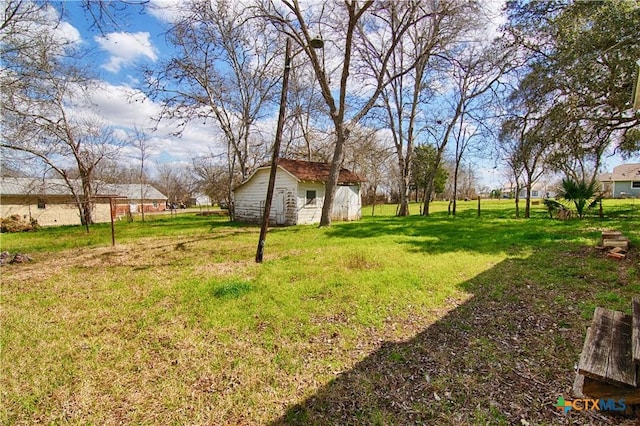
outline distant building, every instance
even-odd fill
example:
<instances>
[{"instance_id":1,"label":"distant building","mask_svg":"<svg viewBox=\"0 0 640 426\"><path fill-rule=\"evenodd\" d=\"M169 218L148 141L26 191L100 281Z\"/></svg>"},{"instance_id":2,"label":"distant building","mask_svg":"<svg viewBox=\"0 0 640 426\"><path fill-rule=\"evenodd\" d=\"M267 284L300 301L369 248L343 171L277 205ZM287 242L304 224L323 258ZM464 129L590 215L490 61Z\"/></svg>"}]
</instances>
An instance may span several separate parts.
<instances>
[{"instance_id":1,"label":"distant building","mask_svg":"<svg viewBox=\"0 0 640 426\"><path fill-rule=\"evenodd\" d=\"M286 159L280 159L276 175L275 187L270 215L270 223L281 225L311 224L320 222L330 164ZM257 169L248 179L234 189L233 194L235 218L239 221L260 223L262 220L271 166L267 165ZM332 220L359 220L361 216L361 203L360 184L365 180L347 169L340 169L332 214Z\"/></svg>"},{"instance_id":2,"label":"distant building","mask_svg":"<svg viewBox=\"0 0 640 426\"><path fill-rule=\"evenodd\" d=\"M532 185L530 198L535 199L542 199L555 198L556 194L555 187L545 182L537 182ZM522 188L520 192L520 198L526 198L527 194L527 188Z\"/></svg>"},{"instance_id":3,"label":"distant building","mask_svg":"<svg viewBox=\"0 0 640 426\"><path fill-rule=\"evenodd\" d=\"M625 164L614 167L612 173L606 173L599 175L599 179L607 195L614 198L640 197L640 163L633 163L631 164Z\"/></svg>"},{"instance_id":4,"label":"distant building","mask_svg":"<svg viewBox=\"0 0 640 426\"><path fill-rule=\"evenodd\" d=\"M555 186L550 184L546 182L537 182L532 185L531 192L531 199L542 199L555 198L557 194ZM502 198L515 198L515 187L505 187L501 189ZM527 187L521 187L518 195L520 199L525 199L527 196Z\"/></svg>"},{"instance_id":5,"label":"distant building","mask_svg":"<svg viewBox=\"0 0 640 426\"><path fill-rule=\"evenodd\" d=\"M0 181L0 217L7 217L17 214L27 220L35 219L41 226L64 225L80 225L81 221L77 204L66 182L62 179L20 178L2 177ZM97 223L105 222L133 213L141 212L143 208L145 212L164 211L167 198L151 185L127 184L105 184L98 181L94 183L97 190L93 198L93 220ZM110 209L110 200L103 196L114 196L114 209Z\"/></svg>"},{"instance_id":6,"label":"distant building","mask_svg":"<svg viewBox=\"0 0 640 426\"><path fill-rule=\"evenodd\" d=\"M197 206L212 206L213 204L212 200L211 199L208 195L204 194L198 194L191 199L191 204Z\"/></svg>"}]
</instances>

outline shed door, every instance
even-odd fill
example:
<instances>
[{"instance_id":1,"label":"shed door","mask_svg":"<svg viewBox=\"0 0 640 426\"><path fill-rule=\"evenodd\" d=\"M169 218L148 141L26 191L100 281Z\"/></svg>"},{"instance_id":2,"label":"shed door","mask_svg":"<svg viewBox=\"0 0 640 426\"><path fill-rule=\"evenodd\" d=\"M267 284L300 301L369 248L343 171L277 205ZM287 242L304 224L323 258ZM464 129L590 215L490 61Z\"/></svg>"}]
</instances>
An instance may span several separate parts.
<instances>
[{"instance_id":1,"label":"shed door","mask_svg":"<svg viewBox=\"0 0 640 426\"><path fill-rule=\"evenodd\" d=\"M285 199L286 189L277 189L275 196L274 203L276 218L276 225L285 225Z\"/></svg>"}]
</instances>

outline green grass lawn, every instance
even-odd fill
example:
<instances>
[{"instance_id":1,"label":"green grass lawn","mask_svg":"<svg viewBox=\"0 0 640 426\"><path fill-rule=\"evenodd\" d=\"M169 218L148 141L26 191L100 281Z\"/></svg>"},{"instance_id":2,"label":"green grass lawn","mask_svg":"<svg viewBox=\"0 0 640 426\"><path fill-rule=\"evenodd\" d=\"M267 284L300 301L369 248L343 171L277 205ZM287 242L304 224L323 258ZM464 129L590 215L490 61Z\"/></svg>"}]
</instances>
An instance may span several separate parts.
<instances>
[{"instance_id":1,"label":"green grass lawn","mask_svg":"<svg viewBox=\"0 0 640 426\"><path fill-rule=\"evenodd\" d=\"M362 220L321 229L311 226L269 229L263 265L254 264L259 228L227 222L225 218L189 214L147 217L147 222L116 223L116 247L111 247L110 225L94 225L88 235L82 227L49 228L37 233L1 234L2 250L30 254L33 263L2 266L1 356L2 424L60 423L81 424L143 423L156 424L480 424L554 424L568 421L552 407L560 394L568 397L585 330L595 305L629 312L631 296L640 294L640 270L637 248L623 261L612 261L595 249L601 229L617 229L626 234L636 248L640 244L640 206L630 201L607 201L604 218L562 221L549 220L543 206L534 206L531 219L515 219L512 201L483 201L481 216L477 218L476 201L459 202L457 217L447 217L445 203L434 203L431 217L418 217L419 207L413 204L411 217L394 218L395 206L376 206L375 217L367 206ZM599 424L600 418L589 413L571 413L574 422Z\"/></svg>"}]
</instances>

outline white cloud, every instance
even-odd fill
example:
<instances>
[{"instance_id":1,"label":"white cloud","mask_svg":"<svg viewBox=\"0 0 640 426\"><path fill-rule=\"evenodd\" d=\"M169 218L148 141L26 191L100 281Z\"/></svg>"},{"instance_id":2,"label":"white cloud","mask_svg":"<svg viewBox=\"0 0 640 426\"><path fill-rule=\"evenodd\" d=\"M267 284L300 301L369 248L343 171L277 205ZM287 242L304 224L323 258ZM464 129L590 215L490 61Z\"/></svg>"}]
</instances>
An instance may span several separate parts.
<instances>
[{"instance_id":1,"label":"white cloud","mask_svg":"<svg viewBox=\"0 0 640 426\"><path fill-rule=\"evenodd\" d=\"M185 2L182 0L150 0L147 10L149 14L155 17L162 22L170 23L174 23L180 20L185 13Z\"/></svg>"},{"instance_id":2,"label":"white cloud","mask_svg":"<svg viewBox=\"0 0 640 426\"><path fill-rule=\"evenodd\" d=\"M70 44L74 44L82 42L82 38L77 28L70 24L66 22L62 22L55 27L55 35L58 39Z\"/></svg>"},{"instance_id":3,"label":"white cloud","mask_svg":"<svg viewBox=\"0 0 640 426\"><path fill-rule=\"evenodd\" d=\"M117 73L121 67L132 64L139 58L146 58L152 61L156 61L158 56L154 47L150 41L150 34L146 32L126 33L128 32L116 32L101 36L96 36L95 40L103 50L107 51L111 56L109 62L101 66L110 72Z\"/></svg>"},{"instance_id":4,"label":"white cloud","mask_svg":"<svg viewBox=\"0 0 640 426\"><path fill-rule=\"evenodd\" d=\"M157 123L151 118L158 116L161 111L161 105L153 101L141 92L122 85L113 85L102 82L92 92L90 101L94 111L99 112L99 119L114 128L114 134L123 139L126 132L131 132L135 127L147 131L150 138L150 150L153 160L171 159L173 161L189 161L191 157L209 153L211 149L218 151L221 139L219 131L213 120L209 120L205 123L199 120L195 120L187 124L181 137L173 135L178 129L177 123L167 120ZM88 109L83 109L83 116L89 116ZM156 131L150 130L157 126Z\"/></svg>"}]
</instances>

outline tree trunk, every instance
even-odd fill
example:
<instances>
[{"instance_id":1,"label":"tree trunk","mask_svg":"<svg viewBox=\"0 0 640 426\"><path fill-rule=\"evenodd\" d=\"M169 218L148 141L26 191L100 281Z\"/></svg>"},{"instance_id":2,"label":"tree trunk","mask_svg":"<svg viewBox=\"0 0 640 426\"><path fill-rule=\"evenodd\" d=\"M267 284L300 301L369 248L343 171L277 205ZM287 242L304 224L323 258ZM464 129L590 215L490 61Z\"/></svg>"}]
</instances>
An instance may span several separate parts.
<instances>
[{"instance_id":1,"label":"tree trunk","mask_svg":"<svg viewBox=\"0 0 640 426\"><path fill-rule=\"evenodd\" d=\"M457 194L458 180L459 166L459 162L456 162L454 169L453 193L452 200L452 213L455 217L456 214L457 202Z\"/></svg>"},{"instance_id":2,"label":"tree trunk","mask_svg":"<svg viewBox=\"0 0 640 426\"><path fill-rule=\"evenodd\" d=\"M410 185L409 186L410 179L409 172L409 168L406 161L402 158L398 161L401 168L402 177L400 180L401 185L400 192L400 208L397 215L403 217L409 215L409 211Z\"/></svg>"},{"instance_id":3,"label":"tree trunk","mask_svg":"<svg viewBox=\"0 0 640 426\"><path fill-rule=\"evenodd\" d=\"M530 179L528 179L526 187L527 195L526 193L525 206L525 218L530 218L530 211L531 197L531 193L532 183Z\"/></svg>"},{"instance_id":4,"label":"tree trunk","mask_svg":"<svg viewBox=\"0 0 640 426\"><path fill-rule=\"evenodd\" d=\"M337 135L337 139L328 179L325 189L325 196L319 227L331 226L331 216L336 189L338 181L340 168L342 163L343 149L346 137L344 129L344 124L336 125Z\"/></svg>"},{"instance_id":5,"label":"tree trunk","mask_svg":"<svg viewBox=\"0 0 640 426\"><path fill-rule=\"evenodd\" d=\"M92 212L93 208L93 204L91 198L92 193L91 182L89 176L89 172L81 170L81 174L82 192L83 190L81 207L82 213L82 222L86 227L88 233L89 231L89 225L93 224Z\"/></svg>"},{"instance_id":6,"label":"tree trunk","mask_svg":"<svg viewBox=\"0 0 640 426\"><path fill-rule=\"evenodd\" d=\"M422 213L423 216L429 216L430 211L429 210L431 196L433 189L433 179L431 179L427 184L427 186L425 190Z\"/></svg>"}]
</instances>

